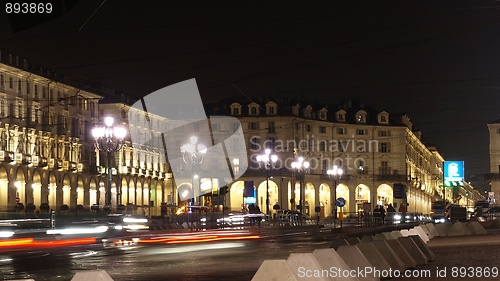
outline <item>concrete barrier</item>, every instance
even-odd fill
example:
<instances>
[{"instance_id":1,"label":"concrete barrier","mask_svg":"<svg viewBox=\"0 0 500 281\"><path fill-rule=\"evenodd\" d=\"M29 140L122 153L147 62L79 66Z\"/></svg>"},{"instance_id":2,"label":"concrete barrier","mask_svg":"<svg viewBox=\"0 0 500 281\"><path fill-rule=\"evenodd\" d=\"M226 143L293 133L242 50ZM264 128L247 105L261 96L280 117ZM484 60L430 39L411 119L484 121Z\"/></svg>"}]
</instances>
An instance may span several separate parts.
<instances>
[{"instance_id":1,"label":"concrete barrier","mask_svg":"<svg viewBox=\"0 0 500 281\"><path fill-rule=\"evenodd\" d=\"M362 241L358 238L360 237L354 236L350 236L345 238L346 242L350 245L355 245L361 242Z\"/></svg>"},{"instance_id":2,"label":"concrete barrier","mask_svg":"<svg viewBox=\"0 0 500 281\"><path fill-rule=\"evenodd\" d=\"M375 241L371 242L374 246L380 253L390 266L391 269L394 270L404 271L406 269L405 265L399 257L388 244L386 240L377 240L379 241ZM393 240L395 239L391 239L389 240Z\"/></svg>"},{"instance_id":3,"label":"concrete barrier","mask_svg":"<svg viewBox=\"0 0 500 281\"><path fill-rule=\"evenodd\" d=\"M339 279L347 281L360 281L357 277L350 274L343 274L345 270L349 271L351 269L334 249L318 249L312 252L314 257L323 269L327 270L336 269L343 271L339 275L337 271L337 276L333 276L337 280Z\"/></svg>"},{"instance_id":4,"label":"concrete barrier","mask_svg":"<svg viewBox=\"0 0 500 281\"><path fill-rule=\"evenodd\" d=\"M411 269L416 267L417 265L415 260L401 244L397 239L393 239L395 240L387 240L386 242L393 250L404 264L406 269Z\"/></svg>"},{"instance_id":5,"label":"concrete barrier","mask_svg":"<svg viewBox=\"0 0 500 281\"><path fill-rule=\"evenodd\" d=\"M362 235L361 242L370 242L374 241L374 237L371 235L364 235L363 237Z\"/></svg>"},{"instance_id":6,"label":"concrete barrier","mask_svg":"<svg viewBox=\"0 0 500 281\"><path fill-rule=\"evenodd\" d=\"M337 252L339 255L351 269L365 268L369 268L374 266L370 262L363 254L356 245L347 245L345 246L340 246ZM362 280L372 281L376 281L381 280L373 274L369 276L368 275L364 278L359 278ZM362 244L369 244L367 243L359 243Z\"/></svg>"},{"instance_id":7,"label":"concrete barrier","mask_svg":"<svg viewBox=\"0 0 500 281\"><path fill-rule=\"evenodd\" d=\"M389 271L391 267L390 265L384 257L374 245L375 240L374 242L357 244L356 246L368 260L373 266L379 270L386 271L384 270Z\"/></svg>"},{"instance_id":8,"label":"concrete barrier","mask_svg":"<svg viewBox=\"0 0 500 281\"><path fill-rule=\"evenodd\" d=\"M103 270L89 270L85 271L82 271L76 272L71 281L90 281L88 280L97 281L113 281L113 279L109 276L107 272Z\"/></svg>"},{"instance_id":9,"label":"concrete barrier","mask_svg":"<svg viewBox=\"0 0 500 281\"><path fill-rule=\"evenodd\" d=\"M463 222L456 222L448 229L447 236L461 236L466 235L466 232L462 223Z\"/></svg>"},{"instance_id":10,"label":"concrete barrier","mask_svg":"<svg viewBox=\"0 0 500 281\"><path fill-rule=\"evenodd\" d=\"M391 231L391 235L393 236L393 239L398 239L399 237L403 237L400 231L394 230L395 231Z\"/></svg>"},{"instance_id":11,"label":"concrete barrier","mask_svg":"<svg viewBox=\"0 0 500 281\"><path fill-rule=\"evenodd\" d=\"M394 238L391 233L392 232L383 232L382 235L384 235L386 240L393 239L394 239Z\"/></svg>"},{"instance_id":12,"label":"concrete barrier","mask_svg":"<svg viewBox=\"0 0 500 281\"><path fill-rule=\"evenodd\" d=\"M406 237L410 235L409 230L407 229L401 229L400 232L403 237Z\"/></svg>"},{"instance_id":13,"label":"concrete barrier","mask_svg":"<svg viewBox=\"0 0 500 281\"><path fill-rule=\"evenodd\" d=\"M341 246L344 245L348 245L347 241L345 239L341 238L339 238L332 240L332 241L330 245L330 248L332 248L336 250Z\"/></svg>"},{"instance_id":14,"label":"concrete barrier","mask_svg":"<svg viewBox=\"0 0 500 281\"><path fill-rule=\"evenodd\" d=\"M435 225L431 223L429 223L425 224L425 225L429 231L431 233L433 237L435 237L439 236L439 234L435 227Z\"/></svg>"},{"instance_id":15,"label":"concrete barrier","mask_svg":"<svg viewBox=\"0 0 500 281\"><path fill-rule=\"evenodd\" d=\"M384 234L380 233L373 235L373 241L380 240L387 240L386 236Z\"/></svg>"},{"instance_id":16,"label":"concrete barrier","mask_svg":"<svg viewBox=\"0 0 500 281\"><path fill-rule=\"evenodd\" d=\"M430 239L422 228L421 226L416 226L410 230L410 233L412 233L416 232L426 244Z\"/></svg>"},{"instance_id":17,"label":"concrete barrier","mask_svg":"<svg viewBox=\"0 0 500 281\"><path fill-rule=\"evenodd\" d=\"M417 265L424 265L428 263L428 261L426 256L413 241L410 237L399 237L398 240L406 251L410 254L410 255L415 261Z\"/></svg>"},{"instance_id":18,"label":"concrete barrier","mask_svg":"<svg viewBox=\"0 0 500 281\"><path fill-rule=\"evenodd\" d=\"M292 273L300 280L308 280L327 281L332 280L329 275L329 270L324 270L318 261L317 261L312 253L291 253L287 259L288 266L292 269ZM266 280L272 280L271 278Z\"/></svg>"},{"instance_id":19,"label":"concrete barrier","mask_svg":"<svg viewBox=\"0 0 500 281\"><path fill-rule=\"evenodd\" d=\"M293 272L293 271L289 266L286 260L264 260L263 262L251 280L254 281L266 281L270 280L279 281L300 281Z\"/></svg>"},{"instance_id":20,"label":"concrete barrier","mask_svg":"<svg viewBox=\"0 0 500 281\"><path fill-rule=\"evenodd\" d=\"M449 228L447 224L448 223L440 223L435 225L435 229L438 233L438 237L439 236L443 237L448 236L448 232Z\"/></svg>"},{"instance_id":21,"label":"concrete barrier","mask_svg":"<svg viewBox=\"0 0 500 281\"><path fill-rule=\"evenodd\" d=\"M428 261L434 261L435 259L435 255L432 250L428 247L420 237L421 236L412 235L410 236L409 236L413 241L419 248L421 251L426 257Z\"/></svg>"},{"instance_id":22,"label":"concrete barrier","mask_svg":"<svg viewBox=\"0 0 500 281\"><path fill-rule=\"evenodd\" d=\"M476 221L472 221L467 224L467 228L471 230L475 235L482 235L487 234L487 230L478 222Z\"/></svg>"},{"instance_id":23,"label":"concrete barrier","mask_svg":"<svg viewBox=\"0 0 500 281\"><path fill-rule=\"evenodd\" d=\"M434 235L428 230L430 229L428 229L426 224L424 224L420 225L420 226L425 233L429 238L429 239L433 239L434 237Z\"/></svg>"}]
</instances>

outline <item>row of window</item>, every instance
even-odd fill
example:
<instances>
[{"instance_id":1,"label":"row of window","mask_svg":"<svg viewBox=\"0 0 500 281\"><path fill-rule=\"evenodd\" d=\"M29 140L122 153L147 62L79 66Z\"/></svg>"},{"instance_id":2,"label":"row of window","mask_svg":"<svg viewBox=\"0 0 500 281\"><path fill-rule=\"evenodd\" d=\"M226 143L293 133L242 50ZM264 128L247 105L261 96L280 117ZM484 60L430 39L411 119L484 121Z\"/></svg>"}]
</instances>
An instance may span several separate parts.
<instances>
[{"instance_id":1,"label":"row of window","mask_svg":"<svg viewBox=\"0 0 500 281\"><path fill-rule=\"evenodd\" d=\"M267 127L266 128L268 133L276 133L276 129L275 122L272 121L267 123ZM248 130L260 130L260 122L248 122ZM341 135L347 135L349 130L345 127L336 127L336 134ZM379 137L387 137L391 136L391 130L378 130L377 133ZM369 135L369 131L366 129L361 129L359 128L355 130L356 135ZM329 133L326 126L318 126L318 133L323 134ZM306 124L304 127L305 131L308 132L314 133L314 127L310 124ZM295 125L295 130L299 130L301 124L297 123Z\"/></svg>"},{"instance_id":2,"label":"row of window","mask_svg":"<svg viewBox=\"0 0 500 281\"><path fill-rule=\"evenodd\" d=\"M62 105L67 106L71 105L76 107L80 110L95 112L96 104L78 94L67 94L56 88L58 86L50 87L49 83L46 85L40 85L36 83L32 83L28 80L24 81L17 77L9 76L7 80L8 75L1 73L0 76L0 89L5 89L6 83L8 89L15 90L18 96L22 96L24 91L30 98L36 101L47 100L50 102L58 102Z\"/></svg>"},{"instance_id":3,"label":"row of window","mask_svg":"<svg viewBox=\"0 0 500 281\"><path fill-rule=\"evenodd\" d=\"M311 105L306 107L302 109L302 116L306 118L316 118L316 117L320 120L327 120L327 109L323 108L317 112L313 112ZM367 112L363 110L359 110L355 115L356 123L360 123L362 124L367 122ZM248 113L251 116L258 116L260 113L260 105L256 103L252 103L248 105L249 110ZM266 105L266 115L277 115L277 104L273 102L268 102ZM242 106L237 103L233 103L230 107L232 117L233 116L242 116ZM384 111L377 114L377 120L379 124L389 124L389 114ZM337 111L335 115L337 122L346 122L346 111L342 109ZM293 107L292 112L294 115L299 116L299 106L297 105Z\"/></svg>"}]
</instances>

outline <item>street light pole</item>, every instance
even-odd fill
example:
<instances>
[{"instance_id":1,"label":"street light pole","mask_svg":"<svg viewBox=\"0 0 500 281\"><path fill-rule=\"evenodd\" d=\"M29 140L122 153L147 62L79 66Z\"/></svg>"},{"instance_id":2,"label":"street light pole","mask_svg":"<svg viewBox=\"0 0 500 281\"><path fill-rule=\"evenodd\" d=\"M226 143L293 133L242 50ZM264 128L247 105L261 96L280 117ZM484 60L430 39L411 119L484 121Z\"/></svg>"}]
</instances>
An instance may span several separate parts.
<instances>
[{"instance_id":1,"label":"street light pole","mask_svg":"<svg viewBox=\"0 0 500 281\"><path fill-rule=\"evenodd\" d=\"M126 129L120 126L114 127L113 125L114 121L113 117L104 117L105 127L94 127L92 130L92 135L95 141L95 146L99 151L106 152L107 156L107 180L105 203L105 208L109 208L109 210L112 210L112 196L111 192L112 182L112 172L111 168L112 156L114 152L118 151L122 148L124 144L124 140L126 136ZM121 203L121 192L117 189L117 203Z\"/></svg>"},{"instance_id":2,"label":"street light pole","mask_svg":"<svg viewBox=\"0 0 500 281\"><path fill-rule=\"evenodd\" d=\"M193 180L195 174L194 170L194 166L202 163L205 155L207 151L207 146L198 143L198 137L194 136L190 136L190 142L182 145L180 148L182 155L184 163L191 165L191 172L193 173L192 177ZM196 204L196 197L194 184L194 180L192 183L193 200ZM198 189L198 196L200 196L200 193ZM199 185L198 188L199 190Z\"/></svg>"},{"instance_id":3,"label":"street light pole","mask_svg":"<svg viewBox=\"0 0 500 281\"><path fill-rule=\"evenodd\" d=\"M270 213L270 206L269 189L269 185L270 171L274 169L275 169L275 165L278 159L278 156L274 154L271 155L271 149L265 149L265 153L261 155L258 155L256 159L259 164L260 168L265 170L266 174L266 213L269 217Z\"/></svg>"},{"instance_id":4,"label":"street light pole","mask_svg":"<svg viewBox=\"0 0 500 281\"><path fill-rule=\"evenodd\" d=\"M343 172L342 168L341 168L336 165L335 164L331 170L327 170L327 174L329 177L333 182L333 192L330 192L331 196L330 201L331 199L332 209L333 225L335 229L335 224L337 216L336 200L337 200L336 190L337 188L337 182L341 177L343 173Z\"/></svg>"},{"instance_id":5,"label":"street light pole","mask_svg":"<svg viewBox=\"0 0 500 281\"><path fill-rule=\"evenodd\" d=\"M300 187L300 198L299 202L300 208L300 212L301 224L302 222L302 218L305 202L304 193L305 195L304 186L304 182L305 174L308 170L310 166L310 164L307 160L306 162L303 157L298 157L297 161L292 162L292 169L296 170L296 174L299 179Z\"/></svg>"}]
</instances>

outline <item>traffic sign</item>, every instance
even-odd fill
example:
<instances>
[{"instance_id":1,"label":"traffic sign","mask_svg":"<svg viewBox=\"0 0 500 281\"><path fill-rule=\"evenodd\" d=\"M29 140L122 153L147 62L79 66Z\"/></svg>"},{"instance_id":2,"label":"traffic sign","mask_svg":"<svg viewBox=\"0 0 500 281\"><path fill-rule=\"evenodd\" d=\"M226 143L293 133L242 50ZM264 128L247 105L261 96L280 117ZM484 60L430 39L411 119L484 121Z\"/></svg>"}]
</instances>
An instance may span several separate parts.
<instances>
[{"instance_id":1,"label":"traffic sign","mask_svg":"<svg viewBox=\"0 0 500 281\"><path fill-rule=\"evenodd\" d=\"M336 206L340 207L344 207L346 203L346 200L344 198L340 197L338 199L337 197L336 203L335 201Z\"/></svg>"}]
</instances>

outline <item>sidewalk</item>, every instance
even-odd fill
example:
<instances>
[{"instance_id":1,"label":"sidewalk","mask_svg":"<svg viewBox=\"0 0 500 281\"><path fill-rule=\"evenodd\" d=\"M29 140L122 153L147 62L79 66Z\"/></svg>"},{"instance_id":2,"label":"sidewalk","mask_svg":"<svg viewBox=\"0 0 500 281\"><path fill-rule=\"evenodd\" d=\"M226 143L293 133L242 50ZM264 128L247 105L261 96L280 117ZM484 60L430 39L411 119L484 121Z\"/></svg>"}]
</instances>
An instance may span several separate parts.
<instances>
[{"instance_id":1,"label":"sidewalk","mask_svg":"<svg viewBox=\"0 0 500 281\"><path fill-rule=\"evenodd\" d=\"M403 277L393 278L389 280L425 280L427 281L438 280L442 281L451 279L456 280L500 280L500 230L496 229L489 229L487 235L462 236L446 237L436 237L428 242L428 245L435 254L436 260L424 266L419 266L411 271L413 275L422 275L419 277ZM424 278L422 274L428 274Z\"/></svg>"}]
</instances>

